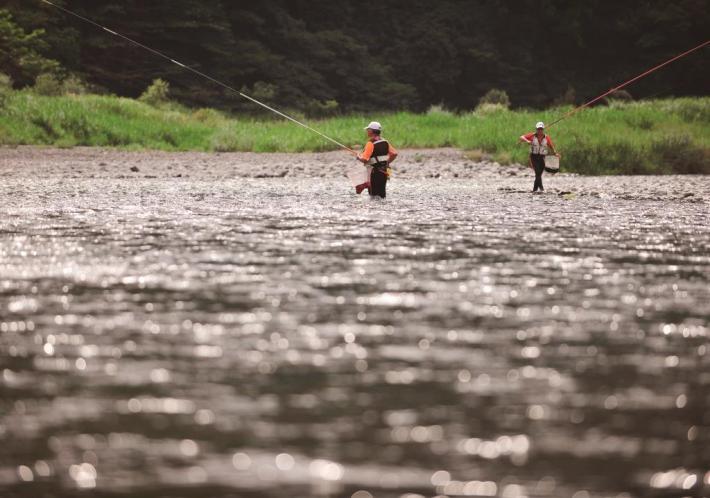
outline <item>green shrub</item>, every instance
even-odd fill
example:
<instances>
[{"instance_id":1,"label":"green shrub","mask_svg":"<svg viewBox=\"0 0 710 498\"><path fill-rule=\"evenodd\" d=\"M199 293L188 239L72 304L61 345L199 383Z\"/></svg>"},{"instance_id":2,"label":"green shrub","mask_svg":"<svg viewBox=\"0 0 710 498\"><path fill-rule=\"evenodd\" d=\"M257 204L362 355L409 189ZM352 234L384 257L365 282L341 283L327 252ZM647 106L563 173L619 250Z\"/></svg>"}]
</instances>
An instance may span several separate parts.
<instances>
[{"instance_id":1,"label":"green shrub","mask_svg":"<svg viewBox=\"0 0 710 498\"><path fill-rule=\"evenodd\" d=\"M221 129L214 134L211 140L210 149L215 152L227 152L250 151L254 149L254 141L253 137L244 135L233 129Z\"/></svg>"},{"instance_id":2,"label":"green shrub","mask_svg":"<svg viewBox=\"0 0 710 498\"><path fill-rule=\"evenodd\" d=\"M308 116L301 110L294 108L287 108L284 113L293 118L299 121L304 122L308 121ZM266 112L262 115L266 118L264 119L271 121L282 122L283 118Z\"/></svg>"},{"instance_id":3,"label":"green shrub","mask_svg":"<svg viewBox=\"0 0 710 498\"><path fill-rule=\"evenodd\" d=\"M618 174L649 174L659 172L648 156L643 150L629 143L621 142L597 144L578 143L565 149L564 162L566 169L584 174L593 175Z\"/></svg>"},{"instance_id":4,"label":"green shrub","mask_svg":"<svg viewBox=\"0 0 710 498\"><path fill-rule=\"evenodd\" d=\"M662 102L662 108L665 112L669 112L677 115L687 122L691 122L710 123L710 105L706 99L698 99L686 98L684 99L678 99Z\"/></svg>"},{"instance_id":5,"label":"green shrub","mask_svg":"<svg viewBox=\"0 0 710 498\"><path fill-rule=\"evenodd\" d=\"M628 91L621 89L623 90L618 90L606 96L599 101L599 105L604 106L609 106L619 108L631 103L634 101L633 97Z\"/></svg>"},{"instance_id":6,"label":"green shrub","mask_svg":"<svg viewBox=\"0 0 710 498\"><path fill-rule=\"evenodd\" d=\"M64 91L62 82L56 74L48 73L37 75L33 88L33 92L42 96L58 96L63 95Z\"/></svg>"},{"instance_id":7,"label":"green shrub","mask_svg":"<svg viewBox=\"0 0 710 498\"><path fill-rule=\"evenodd\" d=\"M13 88L13 82L11 78L7 75L3 73L0 73L0 90L11 91Z\"/></svg>"},{"instance_id":8,"label":"green shrub","mask_svg":"<svg viewBox=\"0 0 710 498\"><path fill-rule=\"evenodd\" d=\"M76 141L73 137L63 137L54 141L53 146L62 149L67 149L75 147L81 144Z\"/></svg>"},{"instance_id":9,"label":"green shrub","mask_svg":"<svg viewBox=\"0 0 710 498\"><path fill-rule=\"evenodd\" d=\"M305 111L307 116L320 118L325 117L330 117L334 116L338 113L339 109L339 103L335 100L328 100L324 102L314 100L309 103L306 107Z\"/></svg>"},{"instance_id":10,"label":"green shrub","mask_svg":"<svg viewBox=\"0 0 710 498\"><path fill-rule=\"evenodd\" d=\"M87 85L78 77L74 75L70 75L69 77L65 78L62 84L62 93L65 95L83 95L89 93Z\"/></svg>"},{"instance_id":11,"label":"green shrub","mask_svg":"<svg viewBox=\"0 0 710 498\"><path fill-rule=\"evenodd\" d=\"M72 137L77 143L84 145L89 145L94 131L91 121L86 113L80 112L76 113L73 113L60 120L61 127L65 134Z\"/></svg>"},{"instance_id":12,"label":"green shrub","mask_svg":"<svg viewBox=\"0 0 710 498\"><path fill-rule=\"evenodd\" d=\"M666 171L681 174L710 174L710 150L702 148L693 143L692 139L686 135L666 137L653 142L651 146L651 151L662 163L662 165Z\"/></svg>"},{"instance_id":13,"label":"green shrub","mask_svg":"<svg viewBox=\"0 0 710 498\"><path fill-rule=\"evenodd\" d=\"M60 137L60 133L58 130L58 125L49 117L38 114L30 117L30 122L40 130L40 133L44 141L43 143L53 144L56 139Z\"/></svg>"},{"instance_id":14,"label":"green shrub","mask_svg":"<svg viewBox=\"0 0 710 498\"><path fill-rule=\"evenodd\" d=\"M511 102L509 97L507 93L503 90L497 89L490 89L484 96L479 99L478 106L481 106L487 104L495 104L500 105L506 108L506 109L510 107Z\"/></svg>"},{"instance_id":15,"label":"green shrub","mask_svg":"<svg viewBox=\"0 0 710 498\"><path fill-rule=\"evenodd\" d=\"M258 81L250 87L246 85L240 88L240 93L248 96L264 104L277 107L283 112L290 114L291 112L287 107L284 112L284 106L278 106L277 100L279 92L279 88L274 84ZM262 114L273 118L272 114L265 111L263 107L250 100L240 98L235 103L234 109L243 112L251 114ZM300 101L289 101L289 105L293 105L297 108L301 109L305 109L305 103Z\"/></svg>"},{"instance_id":16,"label":"green shrub","mask_svg":"<svg viewBox=\"0 0 710 498\"><path fill-rule=\"evenodd\" d=\"M197 110L192 113L192 118L199 122L203 123L214 124L224 120L225 119L224 115L220 112L214 109L208 108L202 108Z\"/></svg>"},{"instance_id":17,"label":"green shrub","mask_svg":"<svg viewBox=\"0 0 710 498\"><path fill-rule=\"evenodd\" d=\"M625 121L630 127L646 131L649 131L653 129L655 125L654 121L651 118L644 116L631 115L624 118Z\"/></svg>"},{"instance_id":18,"label":"green shrub","mask_svg":"<svg viewBox=\"0 0 710 498\"><path fill-rule=\"evenodd\" d=\"M140 97L139 100L144 103L156 107L168 103L170 100L170 87L169 83L161 79L155 79L149 87L144 92Z\"/></svg>"},{"instance_id":19,"label":"green shrub","mask_svg":"<svg viewBox=\"0 0 710 498\"><path fill-rule=\"evenodd\" d=\"M8 76L0 72L0 110L5 108L13 90L12 83L12 79Z\"/></svg>"},{"instance_id":20,"label":"green shrub","mask_svg":"<svg viewBox=\"0 0 710 498\"><path fill-rule=\"evenodd\" d=\"M275 98L278 92L278 87L274 84L258 81L253 86L251 89L245 88L241 92L247 94L253 98L262 102L267 103Z\"/></svg>"},{"instance_id":21,"label":"green shrub","mask_svg":"<svg viewBox=\"0 0 710 498\"><path fill-rule=\"evenodd\" d=\"M626 90L622 89L614 92L609 95L606 99L612 100L629 102L634 100L632 94Z\"/></svg>"},{"instance_id":22,"label":"green shrub","mask_svg":"<svg viewBox=\"0 0 710 498\"><path fill-rule=\"evenodd\" d=\"M13 146L20 145L21 141L17 139L17 137L12 134L11 131L4 126L0 122L0 145L7 146Z\"/></svg>"},{"instance_id":23,"label":"green shrub","mask_svg":"<svg viewBox=\"0 0 710 498\"><path fill-rule=\"evenodd\" d=\"M483 116L488 116L490 115L508 111L508 108L502 104L486 103L482 104L479 104L476 109L476 114Z\"/></svg>"},{"instance_id":24,"label":"green shrub","mask_svg":"<svg viewBox=\"0 0 710 498\"><path fill-rule=\"evenodd\" d=\"M427 111L427 115L432 116L453 116L453 112L449 111L442 103L437 105L431 105Z\"/></svg>"}]
</instances>

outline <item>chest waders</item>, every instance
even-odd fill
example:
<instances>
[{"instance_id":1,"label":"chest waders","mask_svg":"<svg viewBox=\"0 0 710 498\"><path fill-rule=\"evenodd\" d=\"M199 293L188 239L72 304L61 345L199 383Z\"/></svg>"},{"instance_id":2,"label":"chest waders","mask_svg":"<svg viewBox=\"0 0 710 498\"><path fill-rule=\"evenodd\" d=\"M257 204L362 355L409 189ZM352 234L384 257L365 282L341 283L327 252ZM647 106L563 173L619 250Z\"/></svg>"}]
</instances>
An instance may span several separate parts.
<instances>
[{"instance_id":1,"label":"chest waders","mask_svg":"<svg viewBox=\"0 0 710 498\"><path fill-rule=\"evenodd\" d=\"M374 147L372 155L367 164L372 167L370 175L370 185L369 192L370 196L378 196L382 198L386 198L386 186L389 175L388 171L389 167L389 155L390 147L388 141L381 139L373 142Z\"/></svg>"}]
</instances>

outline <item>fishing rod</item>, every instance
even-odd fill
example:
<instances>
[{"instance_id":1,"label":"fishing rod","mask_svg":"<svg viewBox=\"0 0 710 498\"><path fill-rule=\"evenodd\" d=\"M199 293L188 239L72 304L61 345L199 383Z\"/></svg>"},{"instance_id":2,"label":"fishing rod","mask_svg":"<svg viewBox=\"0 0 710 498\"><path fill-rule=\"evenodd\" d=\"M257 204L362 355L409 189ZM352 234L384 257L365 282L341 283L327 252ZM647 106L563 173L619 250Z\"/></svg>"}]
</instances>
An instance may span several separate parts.
<instances>
[{"instance_id":1,"label":"fishing rod","mask_svg":"<svg viewBox=\"0 0 710 498\"><path fill-rule=\"evenodd\" d=\"M710 44L710 40L703 43L656 66L625 82L616 87L593 99L588 102L573 109L558 119L548 126L549 128L568 118L599 101L609 95L619 90L624 88L641 79L666 66L703 48Z\"/></svg>"},{"instance_id":2,"label":"fishing rod","mask_svg":"<svg viewBox=\"0 0 710 498\"><path fill-rule=\"evenodd\" d=\"M159 51L154 49L113 30L79 14L68 9L53 3L48 0L41 0L42 2L103 30L110 34L123 39L139 47L180 67L212 82L256 104L316 134L343 149L357 156L358 153L349 147L330 137L316 129L250 96L215 78L198 70L184 64Z\"/></svg>"}]
</instances>

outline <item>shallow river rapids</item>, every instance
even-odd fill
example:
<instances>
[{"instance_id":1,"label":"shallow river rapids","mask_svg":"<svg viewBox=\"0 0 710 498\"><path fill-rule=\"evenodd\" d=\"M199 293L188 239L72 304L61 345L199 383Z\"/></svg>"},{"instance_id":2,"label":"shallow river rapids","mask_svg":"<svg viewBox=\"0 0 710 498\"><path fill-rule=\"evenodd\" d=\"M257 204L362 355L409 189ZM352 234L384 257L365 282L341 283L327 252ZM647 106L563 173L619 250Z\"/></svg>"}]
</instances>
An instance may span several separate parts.
<instances>
[{"instance_id":1,"label":"shallow river rapids","mask_svg":"<svg viewBox=\"0 0 710 498\"><path fill-rule=\"evenodd\" d=\"M506 180L505 188L471 179L405 179L393 182L385 203L355 196L343 181L335 178L245 179L61 178L27 174L0 177L0 495L5 497L134 496L167 497L311 497L381 498L450 496L616 498L707 495L710 491L710 267L709 178L614 179L556 178L569 194L530 195L531 178ZM638 195L660 184L681 195ZM604 185L626 185L610 193Z\"/></svg>"}]
</instances>

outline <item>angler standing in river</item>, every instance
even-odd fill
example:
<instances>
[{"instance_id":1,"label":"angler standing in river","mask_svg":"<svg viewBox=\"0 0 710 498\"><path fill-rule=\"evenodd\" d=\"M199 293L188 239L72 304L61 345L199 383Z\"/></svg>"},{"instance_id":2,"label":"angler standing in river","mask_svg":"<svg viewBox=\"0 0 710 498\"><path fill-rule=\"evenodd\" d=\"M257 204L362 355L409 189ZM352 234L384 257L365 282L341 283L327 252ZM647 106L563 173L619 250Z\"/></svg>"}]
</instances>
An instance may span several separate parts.
<instances>
[{"instance_id":1,"label":"angler standing in river","mask_svg":"<svg viewBox=\"0 0 710 498\"><path fill-rule=\"evenodd\" d=\"M382 127L380 123L372 121L365 129L368 136L368 141L362 153L357 156L357 159L364 164L371 167L369 182L360 186L356 187L357 193L361 193L366 187L368 189L370 196L378 196L382 198L386 198L386 184L390 174L390 170L389 165L397 158L398 153L394 147L389 144L389 142L381 137Z\"/></svg>"},{"instance_id":2,"label":"angler standing in river","mask_svg":"<svg viewBox=\"0 0 710 498\"><path fill-rule=\"evenodd\" d=\"M545 133L545 126L543 122L536 123L536 132L523 135L519 138L520 142L530 144L530 165L535 173L535 179L533 192L544 192L542 177L545 167L545 157L550 153L560 158L560 156L555 149L554 145L550 136Z\"/></svg>"}]
</instances>

